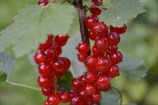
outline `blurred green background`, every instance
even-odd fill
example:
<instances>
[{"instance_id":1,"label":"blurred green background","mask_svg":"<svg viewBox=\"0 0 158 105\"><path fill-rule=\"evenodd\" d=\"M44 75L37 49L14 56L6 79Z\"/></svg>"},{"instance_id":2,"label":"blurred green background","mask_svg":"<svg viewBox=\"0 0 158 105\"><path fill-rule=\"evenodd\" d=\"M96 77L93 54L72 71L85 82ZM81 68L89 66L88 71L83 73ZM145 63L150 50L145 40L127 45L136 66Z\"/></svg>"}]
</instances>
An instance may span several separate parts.
<instances>
[{"instance_id":1,"label":"blurred green background","mask_svg":"<svg viewBox=\"0 0 158 105\"><path fill-rule=\"evenodd\" d=\"M123 102L124 104L129 103L138 103L138 105L158 105L158 98L157 100L158 94L158 0L141 0L139 1L143 4L147 11L145 13L141 14L136 18L132 20L128 23L128 32L122 37L122 41L120 45L121 51L132 56L137 58L141 58L145 60L145 65L149 68L148 75L144 78L140 80L136 81L127 80L124 75L122 75L113 80L113 85L118 88L120 89L123 94ZM0 83L0 105L42 105L45 99L40 92L23 88L15 87L16 86L11 86L5 83ZM36 78L39 76L38 75L34 70L35 69L30 63L27 56L25 56L25 57L17 59L16 64L16 66L14 72L9 76L9 80L16 82L30 85L35 87L39 87L38 86L36 82ZM16 15L20 9L30 4L34 4L38 1L36 0L0 0L0 30L4 29L10 24L13 22L12 17ZM10 49L8 49L11 54L14 55Z\"/></svg>"}]
</instances>

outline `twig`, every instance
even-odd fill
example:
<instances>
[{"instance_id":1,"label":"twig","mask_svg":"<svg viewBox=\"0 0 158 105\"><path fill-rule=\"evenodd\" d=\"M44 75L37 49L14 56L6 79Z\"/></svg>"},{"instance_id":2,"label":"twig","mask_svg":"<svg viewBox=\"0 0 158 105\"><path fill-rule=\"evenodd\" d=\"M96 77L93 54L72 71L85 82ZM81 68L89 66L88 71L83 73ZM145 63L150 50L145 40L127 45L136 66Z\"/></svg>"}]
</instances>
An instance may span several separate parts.
<instances>
[{"instance_id":1,"label":"twig","mask_svg":"<svg viewBox=\"0 0 158 105\"><path fill-rule=\"evenodd\" d=\"M122 98L122 94L120 90L114 87L111 87L111 89L116 91L119 95L120 99L120 101L119 105L122 105L123 99Z\"/></svg>"},{"instance_id":2,"label":"twig","mask_svg":"<svg viewBox=\"0 0 158 105\"><path fill-rule=\"evenodd\" d=\"M41 91L41 89L27 85L18 83L12 82L8 80L6 80L6 83L10 85L21 87L30 89L38 91Z\"/></svg>"}]
</instances>

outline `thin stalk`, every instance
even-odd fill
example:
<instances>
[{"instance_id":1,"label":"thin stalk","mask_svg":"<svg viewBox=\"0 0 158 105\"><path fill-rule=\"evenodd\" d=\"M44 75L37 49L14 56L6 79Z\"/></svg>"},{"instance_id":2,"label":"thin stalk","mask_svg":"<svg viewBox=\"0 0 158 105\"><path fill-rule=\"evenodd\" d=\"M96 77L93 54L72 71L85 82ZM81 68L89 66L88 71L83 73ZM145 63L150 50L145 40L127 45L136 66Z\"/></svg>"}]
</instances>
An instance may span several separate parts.
<instances>
[{"instance_id":1,"label":"thin stalk","mask_svg":"<svg viewBox=\"0 0 158 105\"><path fill-rule=\"evenodd\" d=\"M120 90L114 87L111 87L111 89L116 91L119 95L120 99L120 101L119 105L122 105L123 101L122 94Z\"/></svg>"},{"instance_id":2,"label":"thin stalk","mask_svg":"<svg viewBox=\"0 0 158 105\"><path fill-rule=\"evenodd\" d=\"M39 91L41 91L41 89L31 86L25 84L15 83L17 82L12 82L8 80L6 80L6 82L7 84L20 87L34 90Z\"/></svg>"}]
</instances>

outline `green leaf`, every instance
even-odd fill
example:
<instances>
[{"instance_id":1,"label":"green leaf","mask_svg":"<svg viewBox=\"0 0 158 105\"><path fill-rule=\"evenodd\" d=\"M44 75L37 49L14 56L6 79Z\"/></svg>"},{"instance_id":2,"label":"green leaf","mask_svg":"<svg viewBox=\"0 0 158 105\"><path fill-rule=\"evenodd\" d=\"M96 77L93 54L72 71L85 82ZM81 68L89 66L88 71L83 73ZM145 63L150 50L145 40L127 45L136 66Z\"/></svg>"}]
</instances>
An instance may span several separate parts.
<instances>
[{"instance_id":1,"label":"green leaf","mask_svg":"<svg viewBox=\"0 0 158 105\"><path fill-rule=\"evenodd\" d=\"M11 74L14 69L15 61L13 57L12 57L8 54L4 52L0 52L0 72L6 73L7 75Z\"/></svg>"},{"instance_id":2,"label":"green leaf","mask_svg":"<svg viewBox=\"0 0 158 105\"><path fill-rule=\"evenodd\" d=\"M122 72L126 75L128 79L134 80L138 80L146 76L148 70L147 69L144 64L144 60L140 59L131 58L130 56L124 55L124 57L122 63L119 64L120 70Z\"/></svg>"},{"instance_id":3,"label":"green leaf","mask_svg":"<svg viewBox=\"0 0 158 105\"><path fill-rule=\"evenodd\" d=\"M9 54L2 52L0 52L0 81L5 81L7 79L7 75L11 74L11 73L14 69L15 62L14 58L9 55Z\"/></svg>"},{"instance_id":4,"label":"green leaf","mask_svg":"<svg viewBox=\"0 0 158 105\"><path fill-rule=\"evenodd\" d=\"M139 14L145 12L145 10L138 1L139 0L110 0L110 5L108 9L104 11L103 12L100 16L101 20L102 20L108 25L120 26L127 22L129 20L135 17Z\"/></svg>"},{"instance_id":5,"label":"green leaf","mask_svg":"<svg viewBox=\"0 0 158 105\"><path fill-rule=\"evenodd\" d=\"M102 93L102 96L101 105L120 105L118 104L119 100L119 97L116 93L109 91L111 92Z\"/></svg>"},{"instance_id":6,"label":"green leaf","mask_svg":"<svg viewBox=\"0 0 158 105\"><path fill-rule=\"evenodd\" d=\"M14 17L14 23L0 33L1 34L0 39L0 49L3 50L7 47L13 44L13 48L17 57L24 56L22 55L27 54L38 47L39 43L43 42L46 38L47 34L49 34L51 33L55 35L59 34L63 34L68 33L72 23L73 23L74 15L73 13L75 10L73 6L69 5L51 4L53 5L51 5L44 7L43 7L36 5L27 6L26 8L22 9L16 17Z\"/></svg>"}]
</instances>

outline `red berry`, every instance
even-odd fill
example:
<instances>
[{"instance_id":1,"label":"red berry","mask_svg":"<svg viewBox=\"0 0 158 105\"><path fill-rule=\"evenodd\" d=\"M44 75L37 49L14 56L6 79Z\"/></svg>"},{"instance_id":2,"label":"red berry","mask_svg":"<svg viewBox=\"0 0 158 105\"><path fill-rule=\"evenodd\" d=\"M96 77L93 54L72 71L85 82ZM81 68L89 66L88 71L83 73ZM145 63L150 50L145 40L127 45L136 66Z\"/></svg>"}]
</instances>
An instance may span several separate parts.
<instances>
[{"instance_id":1,"label":"red berry","mask_svg":"<svg viewBox=\"0 0 158 105\"><path fill-rule=\"evenodd\" d=\"M127 28L125 24L121 27L116 27L110 26L110 32L115 32L119 34L121 34L125 33Z\"/></svg>"},{"instance_id":2,"label":"red berry","mask_svg":"<svg viewBox=\"0 0 158 105\"><path fill-rule=\"evenodd\" d=\"M72 80L72 85L73 89L78 90L81 88L81 84L79 79L75 78Z\"/></svg>"},{"instance_id":3,"label":"red berry","mask_svg":"<svg viewBox=\"0 0 158 105\"><path fill-rule=\"evenodd\" d=\"M94 46L102 53L104 53L106 50L108 46L108 44L107 40L103 38L104 39L100 39L96 40Z\"/></svg>"},{"instance_id":4,"label":"red berry","mask_svg":"<svg viewBox=\"0 0 158 105\"><path fill-rule=\"evenodd\" d=\"M45 96L49 96L49 95L53 94L55 89L52 87L48 88L42 88L42 92Z\"/></svg>"},{"instance_id":5,"label":"red berry","mask_svg":"<svg viewBox=\"0 0 158 105\"><path fill-rule=\"evenodd\" d=\"M95 15L91 15L93 16L88 16L85 20L86 27L90 29L92 28L95 22L98 22L98 17Z\"/></svg>"},{"instance_id":6,"label":"red berry","mask_svg":"<svg viewBox=\"0 0 158 105\"><path fill-rule=\"evenodd\" d=\"M102 11L100 11L102 10L97 7L91 7L90 10L91 14L94 15L100 15Z\"/></svg>"},{"instance_id":7,"label":"red berry","mask_svg":"<svg viewBox=\"0 0 158 105\"><path fill-rule=\"evenodd\" d=\"M66 44L69 37L66 33L65 35L59 35L55 37L54 41L60 45L60 46L64 46Z\"/></svg>"},{"instance_id":8,"label":"red berry","mask_svg":"<svg viewBox=\"0 0 158 105\"><path fill-rule=\"evenodd\" d=\"M107 72L110 68L111 63L110 62L108 58L103 56L99 56L95 64L95 67L97 71L102 72Z\"/></svg>"},{"instance_id":9,"label":"red berry","mask_svg":"<svg viewBox=\"0 0 158 105\"><path fill-rule=\"evenodd\" d=\"M46 50L45 50L44 54L46 58L51 60L55 62L55 60L56 62L58 58L57 51L54 49L48 49Z\"/></svg>"},{"instance_id":10,"label":"red berry","mask_svg":"<svg viewBox=\"0 0 158 105\"><path fill-rule=\"evenodd\" d=\"M75 97L72 97L70 105L83 105L81 99L77 96L73 96Z\"/></svg>"},{"instance_id":11,"label":"red berry","mask_svg":"<svg viewBox=\"0 0 158 105\"><path fill-rule=\"evenodd\" d=\"M61 98L61 102L66 103L70 101L70 97L68 93L64 93L59 97Z\"/></svg>"},{"instance_id":12,"label":"red berry","mask_svg":"<svg viewBox=\"0 0 158 105\"><path fill-rule=\"evenodd\" d=\"M92 55L88 56L86 61L85 64L88 68L93 68L95 65L97 59L96 56Z\"/></svg>"},{"instance_id":13,"label":"red berry","mask_svg":"<svg viewBox=\"0 0 158 105\"><path fill-rule=\"evenodd\" d=\"M108 41L109 45L117 45L120 41L120 35L114 32L110 33L109 32L109 36Z\"/></svg>"},{"instance_id":14,"label":"red berry","mask_svg":"<svg viewBox=\"0 0 158 105\"><path fill-rule=\"evenodd\" d=\"M108 27L102 22L96 22L94 25L94 26L91 30L96 36L97 39L100 39L104 37L104 35L105 37L108 31Z\"/></svg>"},{"instance_id":15,"label":"red berry","mask_svg":"<svg viewBox=\"0 0 158 105\"><path fill-rule=\"evenodd\" d=\"M94 55L99 55L100 52L98 48L94 45L92 48L92 51Z\"/></svg>"},{"instance_id":16,"label":"red berry","mask_svg":"<svg viewBox=\"0 0 158 105\"><path fill-rule=\"evenodd\" d=\"M49 105L49 104L46 100L44 104L45 105Z\"/></svg>"},{"instance_id":17,"label":"red berry","mask_svg":"<svg viewBox=\"0 0 158 105\"><path fill-rule=\"evenodd\" d=\"M117 45L109 45L108 47L108 51L109 53L113 53L117 51L118 49Z\"/></svg>"},{"instance_id":18,"label":"red berry","mask_svg":"<svg viewBox=\"0 0 158 105\"><path fill-rule=\"evenodd\" d=\"M78 60L81 62L85 62L88 56L84 54L77 54L78 56Z\"/></svg>"},{"instance_id":19,"label":"red berry","mask_svg":"<svg viewBox=\"0 0 158 105\"><path fill-rule=\"evenodd\" d=\"M92 101L95 102L100 102L102 97L100 93L96 93L92 95Z\"/></svg>"},{"instance_id":20,"label":"red berry","mask_svg":"<svg viewBox=\"0 0 158 105\"><path fill-rule=\"evenodd\" d=\"M87 83L94 83L96 80L96 74L88 71L88 73L87 71L84 75L84 77Z\"/></svg>"},{"instance_id":21,"label":"red berry","mask_svg":"<svg viewBox=\"0 0 158 105\"><path fill-rule=\"evenodd\" d=\"M48 36L46 42L44 44L40 44L39 49L39 50L43 51L50 48L52 44L53 40L53 36L54 37L52 34L48 34Z\"/></svg>"},{"instance_id":22,"label":"red berry","mask_svg":"<svg viewBox=\"0 0 158 105\"><path fill-rule=\"evenodd\" d=\"M66 65L65 64L65 69L66 69L70 68L71 64L70 60L68 58L64 57L61 58L64 60L64 61Z\"/></svg>"},{"instance_id":23,"label":"red berry","mask_svg":"<svg viewBox=\"0 0 158 105\"><path fill-rule=\"evenodd\" d=\"M77 48L79 52L79 53L83 54L87 54L88 53L90 49L90 45L89 44L85 42L83 42L79 43L79 45L77 47Z\"/></svg>"},{"instance_id":24,"label":"red berry","mask_svg":"<svg viewBox=\"0 0 158 105\"><path fill-rule=\"evenodd\" d=\"M46 77L41 75L40 77L39 75L38 81L37 79L39 86L41 86L43 88L47 88L51 85L53 84L51 84L52 82L49 77Z\"/></svg>"},{"instance_id":25,"label":"red berry","mask_svg":"<svg viewBox=\"0 0 158 105\"><path fill-rule=\"evenodd\" d=\"M84 87L85 92L87 95L91 95L95 93L96 91L97 90L95 85L91 84L86 84L85 89Z\"/></svg>"},{"instance_id":26,"label":"red berry","mask_svg":"<svg viewBox=\"0 0 158 105\"><path fill-rule=\"evenodd\" d=\"M50 105L59 105L60 99L57 95L53 94L55 95L52 95L48 96L47 101L49 104Z\"/></svg>"},{"instance_id":27,"label":"red berry","mask_svg":"<svg viewBox=\"0 0 158 105\"><path fill-rule=\"evenodd\" d=\"M106 74L110 77L113 78L119 75L119 67L116 65L112 65L108 73Z\"/></svg>"},{"instance_id":28,"label":"red berry","mask_svg":"<svg viewBox=\"0 0 158 105\"><path fill-rule=\"evenodd\" d=\"M95 40L97 38L96 34L95 34L90 30L88 33L88 35L91 40Z\"/></svg>"},{"instance_id":29,"label":"red berry","mask_svg":"<svg viewBox=\"0 0 158 105\"><path fill-rule=\"evenodd\" d=\"M53 41L51 48L52 49L56 50L57 54L58 57L60 55L62 51L61 47L58 43L54 42Z\"/></svg>"},{"instance_id":30,"label":"red berry","mask_svg":"<svg viewBox=\"0 0 158 105\"><path fill-rule=\"evenodd\" d=\"M121 62L122 60L122 53L118 51L117 51L113 53L112 53L108 56L110 56L110 59L113 64L117 64Z\"/></svg>"},{"instance_id":31,"label":"red berry","mask_svg":"<svg viewBox=\"0 0 158 105\"><path fill-rule=\"evenodd\" d=\"M104 74L97 77L99 78L96 79L96 83L97 85L100 89L104 89L110 86L110 82L109 78L105 75Z\"/></svg>"},{"instance_id":32,"label":"red berry","mask_svg":"<svg viewBox=\"0 0 158 105\"><path fill-rule=\"evenodd\" d=\"M40 0L38 3L39 5L44 6L48 5L49 1L48 3L48 0Z\"/></svg>"},{"instance_id":33,"label":"red berry","mask_svg":"<svg viewBox=\"0 0 158 105\"><path fill-rule=\"evenodd\" d=\"M34 61L38 64L39 64L45 61L45 59L43 55L42 51L38 51L34 56Z\"/></svg>"},{"instance_id":34,"label":"red berry","mask_svg":"<svg viewBox=\"0 0 158 105\"><path fill-rule=\"evenodd\" d=\"M48 63L44 63L44 62L40 64L39 64L38 68L38 72L42 75L51 75L53 73L53 69L51 65Z\"/></svg>"}]
</instances>

